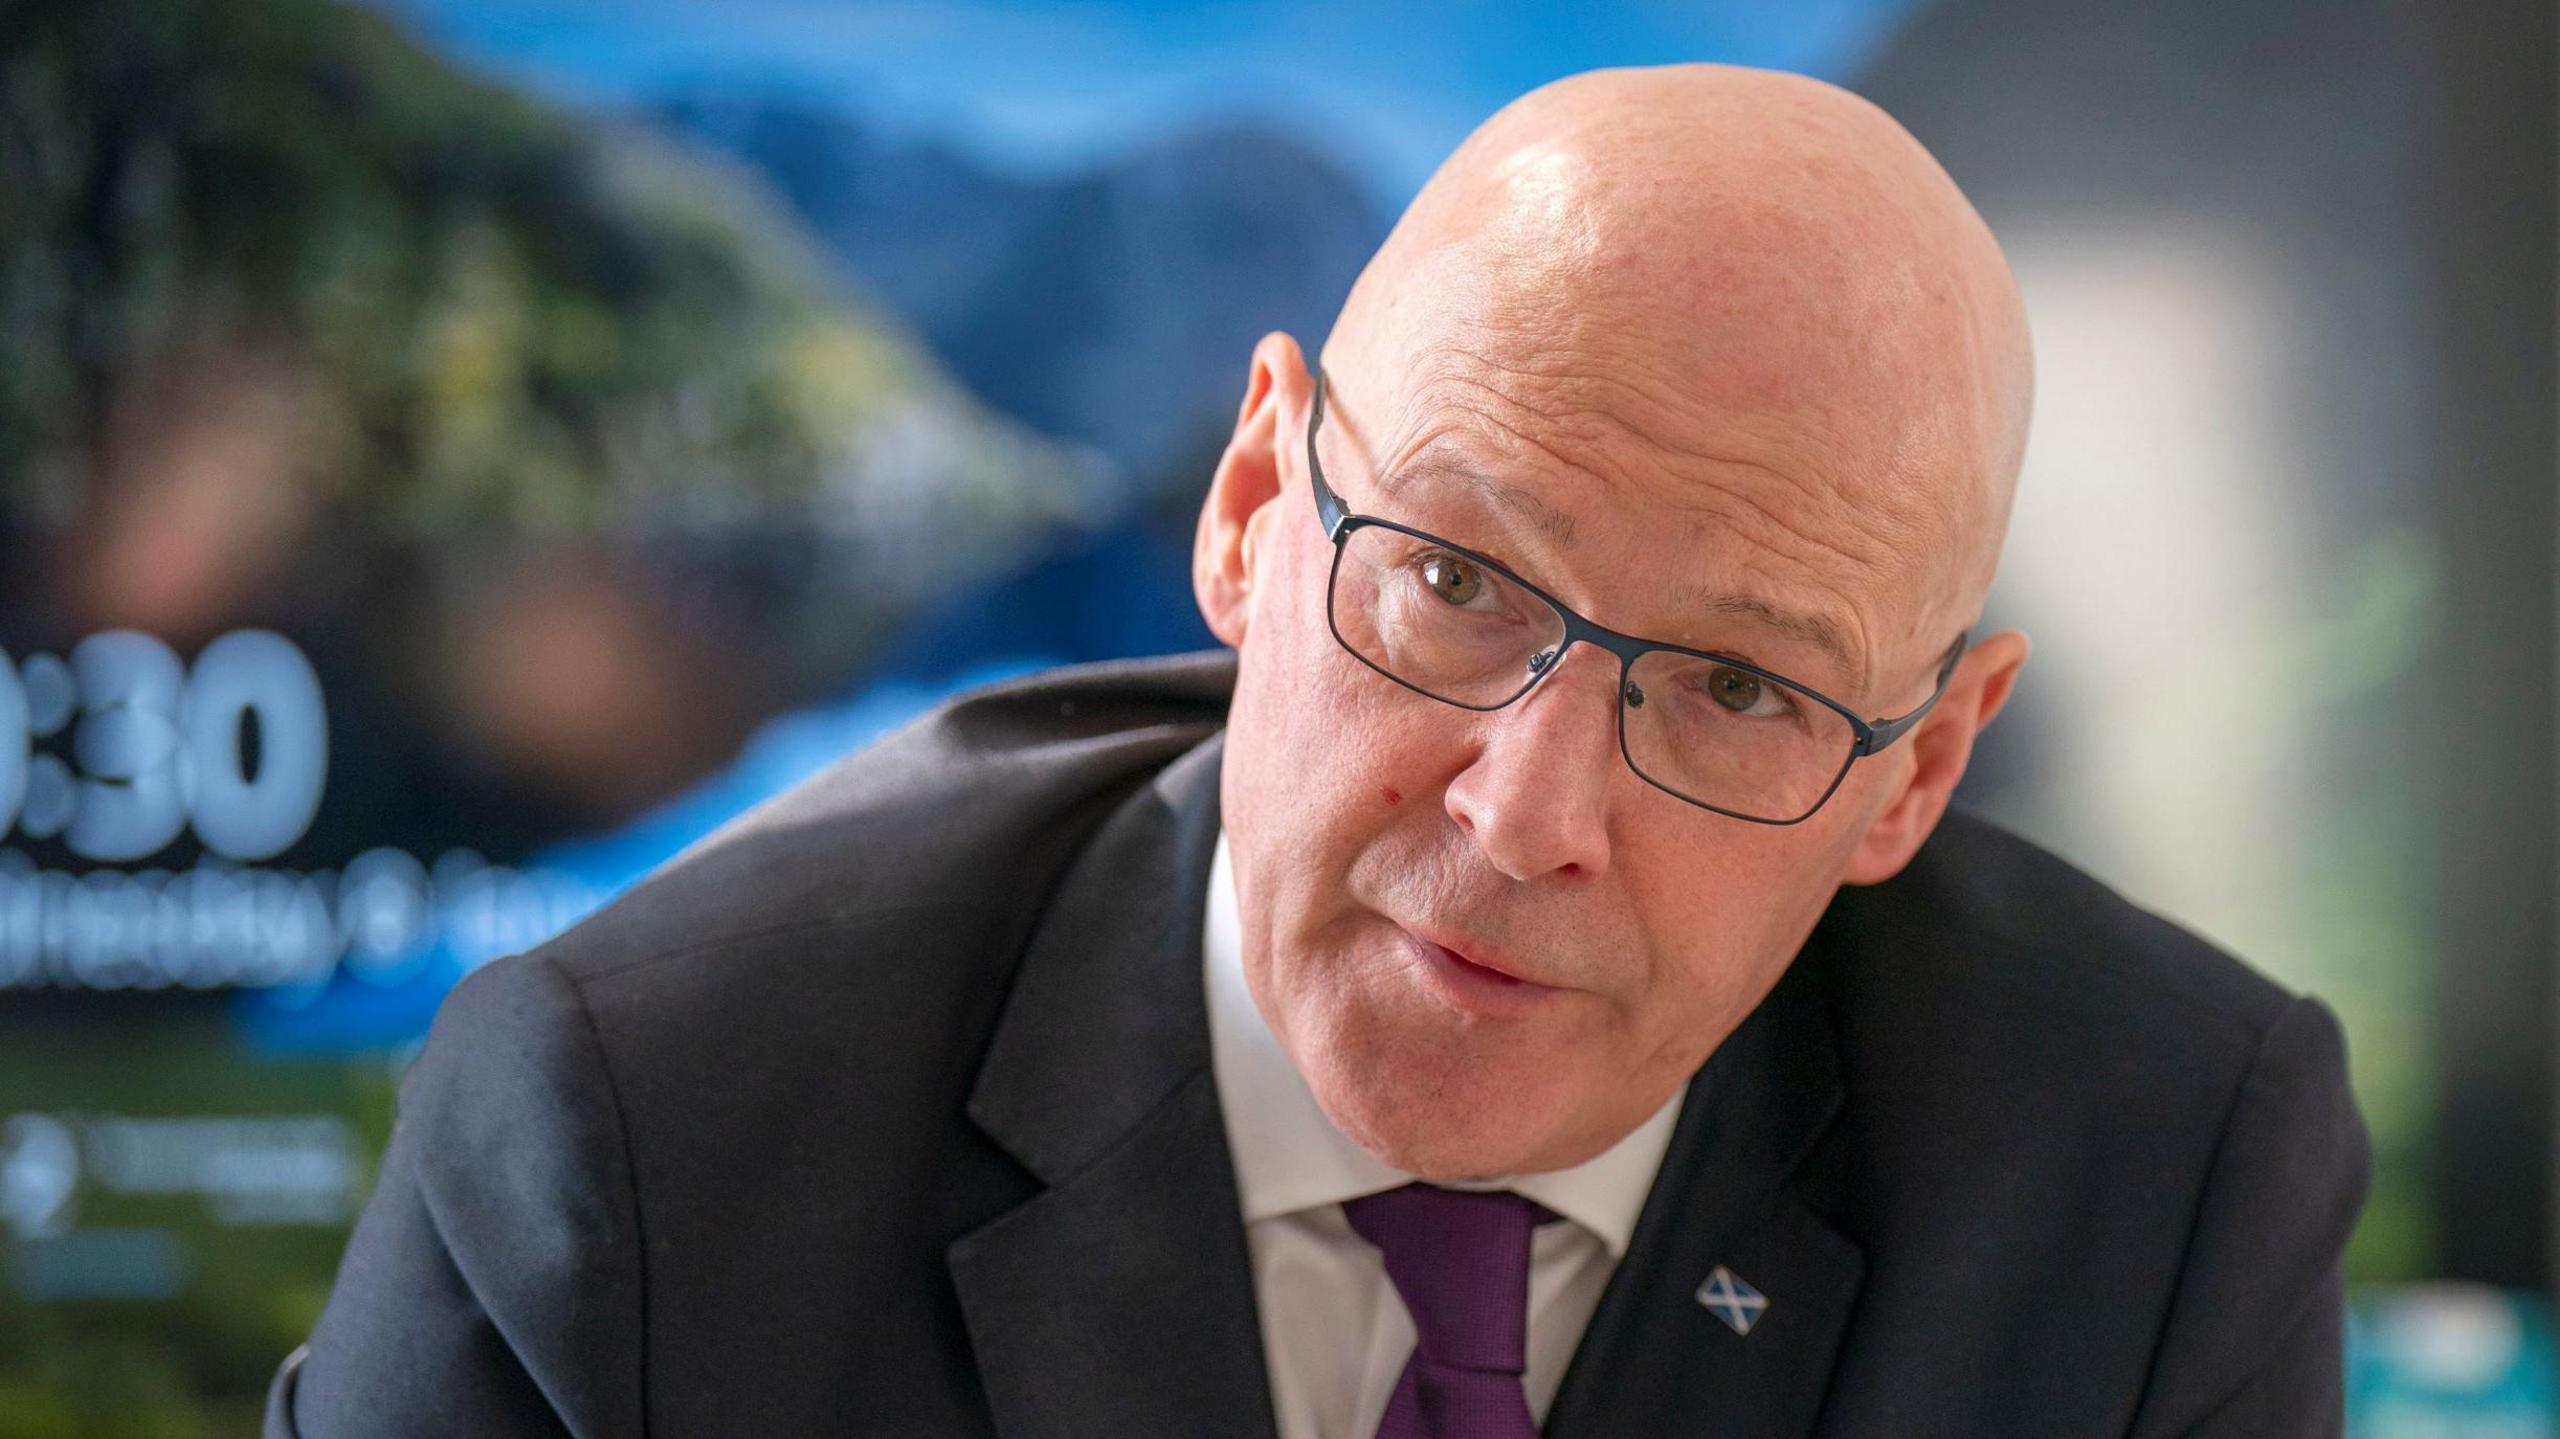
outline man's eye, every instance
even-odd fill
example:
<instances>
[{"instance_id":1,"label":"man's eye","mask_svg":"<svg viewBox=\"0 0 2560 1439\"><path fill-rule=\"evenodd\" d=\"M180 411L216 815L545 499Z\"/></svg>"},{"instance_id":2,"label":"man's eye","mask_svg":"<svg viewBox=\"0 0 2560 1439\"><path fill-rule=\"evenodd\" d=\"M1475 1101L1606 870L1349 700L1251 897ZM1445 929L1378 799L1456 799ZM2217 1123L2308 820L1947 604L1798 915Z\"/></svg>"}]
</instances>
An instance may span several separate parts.
<instances>
[{"instance_id":1,"label":"man's eye","mask_svg":"<svg viewBox=\"0 0 2560 1439\"><path fill-rule=\"evenodd\" d=\"M1421 570L1424 580L1441 599L1454 606L1466 606L1482 596L1487 587L1487 579L1481 567L1454 556L1436 555L1424 559Z\"/></svg>"},{"instance_id":2,"label":"man's eye","mask_svg":"<svg viewBox=\"0 0 2560 1439\"><path fill-rule=\"evenodd\" d=\"M1779 688L1746 671L1727 666L1718 666L1709 671L1704 683L1709 697L1722 707L1733 712L1754 717L1777 717L1789 712L1791 705Z\"/></svg>"}]
</instances>

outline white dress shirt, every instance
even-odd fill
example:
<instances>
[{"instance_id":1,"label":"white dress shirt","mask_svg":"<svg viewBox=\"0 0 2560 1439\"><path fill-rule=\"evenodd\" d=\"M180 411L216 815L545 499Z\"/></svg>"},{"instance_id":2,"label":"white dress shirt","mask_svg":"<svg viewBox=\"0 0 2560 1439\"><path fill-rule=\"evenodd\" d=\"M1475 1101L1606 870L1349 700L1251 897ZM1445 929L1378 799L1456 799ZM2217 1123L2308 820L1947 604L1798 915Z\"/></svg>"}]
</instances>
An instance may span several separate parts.
<instances>
[{"instance_id":1,"label":"white dress shirt","mask_svg":"<svg viewBox=\"0 0 2560 1439\"><path fill-rule=\"evenodd\" d=\"M1268 1374L1280 1439L1372 1439L1415 1342L1415 1329L1375 1250L1350 1228L1340 1201L1401 1186L1414 1179L1368 1153L1333 1126L1254 1004L1245 982L1232 866L1223 831L1216 844L1207 898L1203 950L1215 1079L1242 1203ZM1532 1241L1525 1388L1531 1413L1542 1422L1611 1273L1622 1257L1664 1154L1684 1090L1613 1147L1578 1167L1448 1187L1511 1189L1537 1200L1566 1221L1538 1226Z\"/></svg>"}]
</instances>

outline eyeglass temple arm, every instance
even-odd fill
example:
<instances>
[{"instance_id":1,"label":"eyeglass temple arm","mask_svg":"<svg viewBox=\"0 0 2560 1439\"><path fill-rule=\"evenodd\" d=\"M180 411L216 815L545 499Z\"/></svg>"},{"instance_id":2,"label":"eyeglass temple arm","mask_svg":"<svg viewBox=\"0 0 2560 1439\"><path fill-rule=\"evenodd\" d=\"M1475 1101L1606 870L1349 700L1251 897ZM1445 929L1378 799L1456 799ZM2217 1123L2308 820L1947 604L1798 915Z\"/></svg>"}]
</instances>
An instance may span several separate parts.
<instances>
[{"instance_id":1,"label":"eyeglass temple arm","mask_svg":"<svg viewBox=\"0 0 2560 1439\"><path fill-rule=\"evenodd\" d=\"M1932 694L1918 707L1902 716L1870 722L1859 749L1860 754L1873 754L1889 746L1914 727L1927 715L1943 694L1969 642L1969 631L1959 635L1941 665Z\"/></svg>"},{"instance_id":2,"label":"eyeglass temple arm","mask_svg":"<svg viewBox=\"0 0 2560 1439\"><path fill-rule=\"evenodd\" d=\"M1307 462L1313 488L1317 513L1329 540L1338 538L1348 514L1345 506L1324 480L1317 455L1316 436L1324 414L1327 389L1326 375L1319 366L1314 375L1315 385L1306 440Z\"/></svg>"}]
</instances>

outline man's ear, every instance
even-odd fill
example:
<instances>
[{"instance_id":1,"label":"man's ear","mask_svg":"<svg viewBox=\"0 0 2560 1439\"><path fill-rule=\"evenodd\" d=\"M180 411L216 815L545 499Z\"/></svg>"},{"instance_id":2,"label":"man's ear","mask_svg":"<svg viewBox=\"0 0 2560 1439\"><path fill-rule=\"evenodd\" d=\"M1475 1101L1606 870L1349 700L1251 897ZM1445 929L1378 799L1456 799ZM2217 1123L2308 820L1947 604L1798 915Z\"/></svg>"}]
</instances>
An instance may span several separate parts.
<instances>
[{"instance_id":1,"label":"man's ear","mask_svg":"<svg viewBox=\"0 0 2560 1439\"><path fill-rule=\"evenodd\" d=\"M1900 872L1937 825L1968 763L1975 739L2005 704L2030 649L2024 634L2012 631L1994 634L1968 650L1940 701L1902 742L1912 748L1911 764L1898 792L1868 826L1842 879L1849 884L1877 884Z\"/></svg>"},{"instance_id":2,"label":"man's ear","mask_svg":"<svg viewBox=\"0 0 2560 1439\"><path fill-rule=\"evenodd\" d=\"M1312 383L1298 345L1290 335L1276 331L1263 336L1254 349L1248 383L1233 432L1214 473L1196 530L1193 569L1195 595L1207 626L1220 641L1234 648L1243 643L1255 572L1254 518L1279 498L1282 470L1281 447L1295 430L1284 425L1285 415L1297 412L1312 396Z\"/></svg>"}]
</instances>

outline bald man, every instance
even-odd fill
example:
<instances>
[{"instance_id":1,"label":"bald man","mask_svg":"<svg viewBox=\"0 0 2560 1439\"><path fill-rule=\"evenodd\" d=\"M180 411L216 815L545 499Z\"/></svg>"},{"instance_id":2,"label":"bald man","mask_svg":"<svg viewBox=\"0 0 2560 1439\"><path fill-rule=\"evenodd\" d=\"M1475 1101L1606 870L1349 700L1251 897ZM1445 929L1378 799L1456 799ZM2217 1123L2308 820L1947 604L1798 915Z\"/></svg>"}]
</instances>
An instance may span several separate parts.
<instances>
[{"instance_id":1,"label":"bald man","mask_svg":"<svg viewBox=\"0 0 2560 1439\"><path fill-rule=\"evenodd\" d=\"M1473 134L1421 193L1348 297L1317 366L1284 334L1260 343L1196 533L1196 600L1229 653L1063 671L966 698L730 826L561 939L475 973L439 1015L326 1312L271 1391L269 1436L941 1435L1439 1439L1551 1436L2310 1436L2341 1432L2341 1253L2370 1169L2332 1016L2013 836L1947 808L1976 738L2012 692L2027 643L1979 628L2024 444L2032 371L2020 300L1990 232L1922 147L1870 104L1812 80L1706 66L1581 75L1525 96Z\"/></svg>"}]
</instances>

